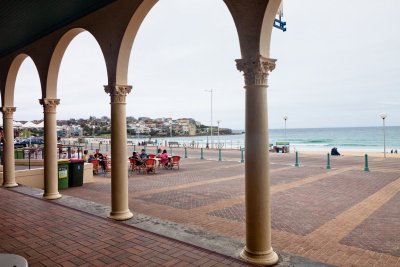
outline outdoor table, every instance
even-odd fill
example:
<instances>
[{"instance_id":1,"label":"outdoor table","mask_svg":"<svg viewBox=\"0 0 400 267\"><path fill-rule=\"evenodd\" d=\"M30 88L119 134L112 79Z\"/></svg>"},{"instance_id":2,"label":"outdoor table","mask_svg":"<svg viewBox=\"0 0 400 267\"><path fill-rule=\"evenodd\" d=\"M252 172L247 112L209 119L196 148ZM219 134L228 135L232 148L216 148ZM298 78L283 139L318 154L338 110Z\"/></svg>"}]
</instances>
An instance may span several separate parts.
<instances>
[{"instance_id":1,"label":"outdoor table","mask_svg":"<svg viewBox=\"0 0 400 267\"><path fill-rule=\"evenodd\" d=\"M24 267L28 267L28 263L26 259L24 257L14 254L0 254L0 266Z\"/></svg>"}]
</instances>

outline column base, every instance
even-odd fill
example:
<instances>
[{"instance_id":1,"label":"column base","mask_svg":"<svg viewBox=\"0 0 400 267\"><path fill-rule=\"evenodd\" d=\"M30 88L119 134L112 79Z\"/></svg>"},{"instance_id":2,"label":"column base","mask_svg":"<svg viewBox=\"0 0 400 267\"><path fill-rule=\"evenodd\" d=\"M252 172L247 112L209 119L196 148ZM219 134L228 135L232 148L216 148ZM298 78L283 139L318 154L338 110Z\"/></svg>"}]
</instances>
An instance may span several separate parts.
<instances>
[{"instance_id":1,"label":"column base","mask_svg":"<svg viewBox=\"0 0 400 267\"><path fill-rule=\"evenodd\" d=\"M2 185L4 186L2 187L9 188L16 187L19 185L16 183L6 183Z\"/></svg>"},{"instance_id":2,"label":"column base","mask_svg":"<svg viewBox=\"0 0 400 267\"><path fill-rule=\"evenodd\" d=\"M277 254L274 252L272 248L268 251L262 252L253 252L249 251L247 247L245 247L240 254L240 257L246 261L259 265L270 266L268 265L273 265L278 262L279 258Z\"/></svg>"},{"instance_id":3,"label":"column base","mask_svg":"<svg viewBox=\"0 0 400 267\"><path fill-rule=\"evenodd\" d=\"M48 199L46 200L51 200L58 199L62 197L62 195L57 192L58 193L45 193L43 194L43 198Z\"/></svg>"},{"instance_id":4,"label":"column base","mask_svg":"<svg viewBox=\"0 0 400 267\"><path fill-rule=\"evenodd\" d=\"M129 209L123 212L111 212L108 218L119 221L127 220L133 217L133 213L131 213Z\"/></svg>"}]
</instances>

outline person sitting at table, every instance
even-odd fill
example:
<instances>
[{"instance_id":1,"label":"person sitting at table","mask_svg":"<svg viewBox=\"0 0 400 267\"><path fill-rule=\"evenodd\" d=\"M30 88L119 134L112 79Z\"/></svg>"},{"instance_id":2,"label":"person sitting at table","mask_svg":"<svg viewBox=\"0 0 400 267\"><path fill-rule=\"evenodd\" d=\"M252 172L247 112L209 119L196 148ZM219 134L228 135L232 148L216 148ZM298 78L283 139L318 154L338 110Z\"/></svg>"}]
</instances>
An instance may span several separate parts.
<instances>
[{"instance_id":1,"label":"person sitting at table","mask_svg":"<svg viewBox=\"0 0 400 267\"><path fill-rule=\"evenodd\" d=\"M88 162L89 157L88 152L88 150L84 150L83 154L82 159L83 160L86 162Z\"/></svg>"},{"instance_id":2,"label":"person sitting at table","mask_svg":"<svg viewBox=\"0 0 400 267\"><path fill-rule=\"evenodd\" d=\"M133 151L132 156L129 158L135 160L136 164L135 162L136 166L140 166L144 164L144 162L139 156L136 151Z\"/></svg>"},{"instance_id":3,"label":"person sitting at table","mask_svg":"<svg viewBox=\"0 0 400 267\"><path fill-rule=\"evenodd\" d=\"M90 163L95 159L93 155L89 155L87 162Z\"/></svg>"},{"instance_id":4,"label":"person sitting at table","mask_svg":"<svg viewBox=\"0 0 400 267\"><path fill-rule=\"evenodd\" d=\"M94 150L97 152L94 154L94 158L97 159L98 159L99 163L99 164L101 167L103 172L104 172L106 168L103 154L99 152L99 149Z\"/></svg>"},{"instance_id":5,"label":"person sitting at table","mask_svg":"<svg viewBox=\"0 0 400 267\"><path fill-rule=\"evenodd\" d=\"M71 152L71 158L78 158L78 154L76 153L75 149L72 149Z\"/></svg>"},{"instance_id":6,"label":"person sitting at table","mask_svg":"<svg viewBox=\"0 0 400 267\"><path fill-rule=\"evenodd\" d=\"M162 152L161 148L158 148L156 156L158 158L162 157L161 156Z\"/></svg>"},{"instance_id":7,"label":"person sitting at table","mask_svg":"<svg viewBox=\"0 0 400 267\"><path fill-rule=\"evenodd\" d=\"M161 157L160 162L160 163L166 167L168 167L170 160L169 161L169 156L166 150L164 149L160 157Z\"/></svg>"},{"instance_id":8,"label":"person sitting at table","mask_svg":"<svg viewBox=\"0 0 400 267\"><path fill-rule=\"evenodd\" d=\"M142 149L141 151L140 158L143 160L148 158L148 154L146 153L145 149Z\"/></svg>"}]
</instances>

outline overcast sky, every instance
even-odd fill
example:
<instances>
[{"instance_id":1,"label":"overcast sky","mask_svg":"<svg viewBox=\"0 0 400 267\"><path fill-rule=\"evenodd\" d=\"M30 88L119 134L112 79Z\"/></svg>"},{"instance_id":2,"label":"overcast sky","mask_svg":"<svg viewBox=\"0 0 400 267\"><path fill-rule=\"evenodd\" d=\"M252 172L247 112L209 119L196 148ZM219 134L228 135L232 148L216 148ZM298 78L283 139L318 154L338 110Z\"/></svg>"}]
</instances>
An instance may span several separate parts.
<instances>
[{"instance_id":1,"label":"overcast sky","mask_svg":"<svg viewBox=\"0 0 400 267\"><path fill-rule=\"evenodd\" d=\"M400 24L400 0L366 1L358 0L317 1L313 0L284 0L284 20L288 22L286 33L274 28L270 56L278 59L276 68L270 75L268 92L269 128L284 128L283 116L288 115L288 128L367 126L379 126L383 122L378 115L383 112L388 114L387 125L400 125L400 36L398 28ZM128 96L127 115L137 117L191 117L205 124L210 124L210 93L205 90L213 89L213 125L220 119L222 128L244 129L244 83L242 74L237 71L234 60L240 57L239 43L233 21L222 0L160 0L145 19L134 43L129 66L129 84L133 86L133 92ZM107 82L105 64L99 46L90 34L82 33L73 40L67 50L60 69L58 96L62 101L56 112L59 119L78 118L87 118L91 115L98 116L110 116L109 96L104 93L103 85ZM17 78L15 104L17 111L14 116L16 120L42 119L43 112L38 100L41 94L37 73L31 60L27 59L23 64Z\"/></svg>"}]
</instances>

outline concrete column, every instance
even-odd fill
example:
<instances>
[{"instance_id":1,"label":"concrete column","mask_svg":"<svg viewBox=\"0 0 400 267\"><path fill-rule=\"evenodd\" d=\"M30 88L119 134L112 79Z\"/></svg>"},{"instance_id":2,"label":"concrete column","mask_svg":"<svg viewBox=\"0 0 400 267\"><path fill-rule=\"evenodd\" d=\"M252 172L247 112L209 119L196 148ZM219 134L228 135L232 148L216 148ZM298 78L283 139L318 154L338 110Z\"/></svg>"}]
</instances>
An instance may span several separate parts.
<instances>
[{"instance_id":1,"label":"concrete column","mask_svg":"<svg viewBox=\"0 0 400 267\"><path fill-rule=\"evenodd\" d=\"M245 101L245 147L246 151L245 156L245 190L246 212L246 245L240 255L244 259L252 263L263 265L273 265L278 261L278 257L271 247L271 227L270 204L269 165L269 156L268 147L269 143L268 132L267 89L267 80L269 72L274 69L276 60L259 56L254 58L236 60L238 70L243 71L245 79L246 100Z\"/></svg>"},{"instance_id":2,"label":"concrete column","mask_svg":"<svg viewBox=\"0 0 400 267\"><path fill-rule=\"evenodd\" d=\"M128 159L127 148L127 138L126 115L126 97L133 87L125 85L105 85L105 92L109 94L111 99L111 155L112 159L111 180L111 211L109 218L116 220L126 220L132 218L133 216L129 209L128 202L128 167L127 163Z\"/></svg>"},{"instance_id":3,"label":"concrete column","mask_svg":"<svg viewBox=\"0 0 400 267\"><path fill-rule=\"evenodd\" d=\"M44 113L44 192L43 197L48 200L57 199L61 197L58 191L58 173L57 150L57 135L56 112L56 108L60 101L59 99L49 99L45 98L43 99L39 99L40 104L43 105Z\"/></svg>"},{"instance_id":4,"label":"concrete column","mask_svg":"<svg viewBox=\"0 0 400 267\"><path fill-rule=\"evenodd\" d=\"M3 114L3 118L4 138L2 159L3 165L3 187L14 187L18 186L15 179L15 170L14 147L14 141L13 118L13 114L17 109L14 107L2 107L1 110Z\"/></svg>"}]
</instances>

